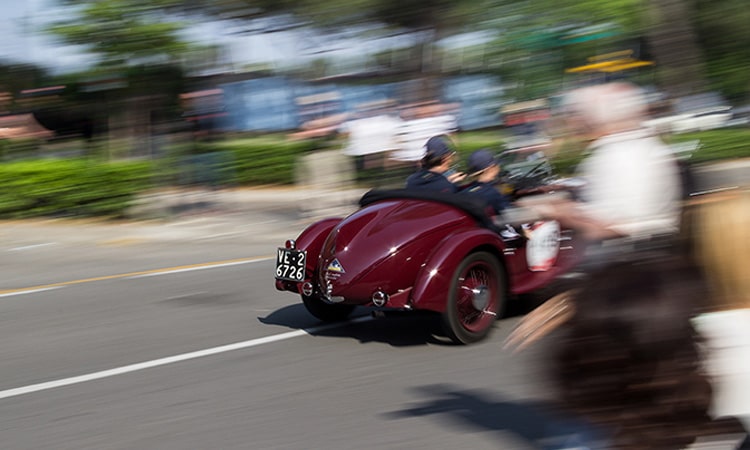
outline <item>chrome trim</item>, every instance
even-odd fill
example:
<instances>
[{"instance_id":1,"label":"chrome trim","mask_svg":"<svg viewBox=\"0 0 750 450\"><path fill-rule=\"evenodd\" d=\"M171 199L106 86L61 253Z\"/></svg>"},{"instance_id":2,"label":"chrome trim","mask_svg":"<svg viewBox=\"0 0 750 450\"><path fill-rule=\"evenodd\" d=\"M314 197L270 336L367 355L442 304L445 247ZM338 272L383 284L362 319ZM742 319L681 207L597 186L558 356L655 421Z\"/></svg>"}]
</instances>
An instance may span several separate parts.
<instances>
[{"instance_id":1,"label":"chrome trim","mask_svg":"<svg viewBox=\"0 0 750 450\"><path fill-rule=\"evenodd\" d=\"M372 294L372 301L375 306L380 307L384 306L387 302L389 298L389 296L385 293L381 291L376 291L376 292Z\"/></svg>"},{"instance_id":2,"label":"chrome trim","mask_svg":"<svg viewBox=\"0 0 750 450\"><path fill-rule=\"evenodd\" d=\"M478 287L470 290L471 292L471 298L472 304L475 309L479 311L484 311L490 303L490 291L486 285L482 285Z\"/></svg>"}]
</instances>

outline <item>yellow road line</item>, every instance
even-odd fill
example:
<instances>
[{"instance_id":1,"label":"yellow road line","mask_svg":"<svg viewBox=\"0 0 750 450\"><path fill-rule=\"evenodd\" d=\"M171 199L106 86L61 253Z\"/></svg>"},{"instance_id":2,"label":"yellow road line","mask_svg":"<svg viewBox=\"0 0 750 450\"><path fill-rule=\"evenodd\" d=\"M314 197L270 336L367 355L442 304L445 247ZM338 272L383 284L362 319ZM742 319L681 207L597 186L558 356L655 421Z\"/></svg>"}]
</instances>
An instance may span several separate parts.
<instances>
[{"instance_id":1,"label":"yellow road line","mask_svg":"<svg viewBox=\"0 0 750 450\"><path fill-rule=\"evenodd\" d=\"M34 286L0 291L0 295L19 294L31 291L35 291L100 281L126 278L192 269L207 268L214 266L219 266L237 263L251 263L269 259L273 256L261 256L252 258L243 258L187 265L133 272L88 278Z\"/></svg>"}]
</instances>

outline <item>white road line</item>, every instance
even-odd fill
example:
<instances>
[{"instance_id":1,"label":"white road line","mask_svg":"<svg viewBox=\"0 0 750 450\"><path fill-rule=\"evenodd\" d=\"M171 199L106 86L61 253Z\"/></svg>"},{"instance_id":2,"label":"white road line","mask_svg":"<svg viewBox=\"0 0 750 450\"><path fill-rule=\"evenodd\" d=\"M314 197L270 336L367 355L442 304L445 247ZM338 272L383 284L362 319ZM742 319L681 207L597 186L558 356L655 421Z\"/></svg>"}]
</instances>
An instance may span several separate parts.
<instances>
[{"instance_id":1,"label":"white road line","mask_svg":"<svg viewBox=\"0 0 750 450\"><path fill-rule=\"evenodd\" d=\"M297 330L270 336L250 340L162 358L128 365L102 371L15 388L0 391L0 399L8 398L91 381L143 370L189 360L237 350L249 348L261 345L285 340L343 326L354 323L366 322L372 320L372 316L361 316L346 322L323 325L306 329Z\"/></svg>"},{"instance_id":2,"label":"white road line","mask_svg":"<svg viewBox=\"0 0 750 450\"><path fill-rule=\"evenodd\" d=\"M64 286L61 286L57 287L49 287L34 289L18 291L8 293L0 294L0 298L4 297L8 297L22 295L35 293L52 290L59 289Z\"/></svg>"},{"instance_id":3,"label":"white road line","mask_svg":"<svg viewBox=\"0 0 750 450\"><path fill-rule=\"evenodd\" d=\"M125 279L134 279L166 275L186 272L209 269L254 263L271 260L273 258L264 258L260 259L256 259L251 261L239 261L226 263L222 263L192 267L175 269L169 269L162 271L157 271L128 277Z\"/></svg>"},{"instance_id":4,"label":"white road line","mask_svg":"<svg viewBox=\"0 0 750 450\"><path fill-rule=\"evenodd\" d=\"M167 268L155 269L143 271L101 276L83 279L73 280L9 290L0 290L0 295L4 296L15 295L51 288L55 288L109 280L126 279L152 275L151 276L175 273L182 271L198 270L203 269L214 268L239 264L247 264L274 259L270 256L266 256L256 258L220 261Z\"/></svg>"},{"instance_id":5,"label":"white road line","mask_svg":"<svg viewBox=\"0 0 750 450\"><path fill-rule=\"evenodd\" d=\"M48 246L54 245L56 244L51 242L49 243L43 243L24 246L17 247L8 249L9 252L23 251Z\"/></svg>"}]
</instances>

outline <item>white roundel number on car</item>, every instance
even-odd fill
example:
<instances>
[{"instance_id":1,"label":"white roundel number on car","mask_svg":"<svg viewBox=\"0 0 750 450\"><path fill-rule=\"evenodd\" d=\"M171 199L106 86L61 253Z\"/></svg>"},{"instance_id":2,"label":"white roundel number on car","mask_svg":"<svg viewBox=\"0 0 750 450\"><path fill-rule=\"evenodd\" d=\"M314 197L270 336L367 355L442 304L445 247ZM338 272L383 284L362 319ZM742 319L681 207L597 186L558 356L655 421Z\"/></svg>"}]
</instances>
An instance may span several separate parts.
<instances>
[{"instance_id":1,"label":"white roundel number on car","mask_svg":"<svg viewBox=\"0 0 750 450\"><path fill-rule=\"evenodd\" d=\"M544 222L537 222L527 229L529 237L526 247L526 257L529 270L534 271L546 271L550 269L556 261L559 251L560 226L558 222L554 221L546 221Z\"/></svg>"}]
</instances>

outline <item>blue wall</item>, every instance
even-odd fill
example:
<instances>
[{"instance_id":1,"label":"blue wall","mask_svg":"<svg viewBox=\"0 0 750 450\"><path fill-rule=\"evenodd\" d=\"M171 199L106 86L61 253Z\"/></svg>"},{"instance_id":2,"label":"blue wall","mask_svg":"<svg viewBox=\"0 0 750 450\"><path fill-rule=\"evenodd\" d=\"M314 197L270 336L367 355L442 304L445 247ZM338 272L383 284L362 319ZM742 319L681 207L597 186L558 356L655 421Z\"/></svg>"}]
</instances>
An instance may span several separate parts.
<instances>
[{"instance_id":1,"label":"blue wall","mask_svg":"<svg viewBox=\"0 0 750 450\"><path fill-rule=\"evenodd\" d=\"M311 84L282 77L268 77L221 85L224 92L226 110L228 114L225 125L228 129L236 131L283 131L296 129L305 121L313 118L324 109L327 114L349 112L355 111L357 105L389 99L398 100L399 92L409 85L405 83L393 83L374 85L339 85L332 83L324 85ZM500 121L499 112L501 101L502 88L494 78L486 76L466 76L444 79L443 102L461 103L461 112L458 118L459 127L466 130L476 129L498 125ZM298 105L295 100L300 97L331 92L338 92L338 99L313 110Z\"/></svg>"},{"instance_id":2,"label":"blue wall","mask_svg":"<svg viewBox=\"0 0 750 450\"><path fill-rule=\"evenodd\" d=\"M224 92L226 110L228 114L226 128L238 131L277 131L294 129L300 126L295 101L295 82L279 77L270 77L226 84L221 86Z\"/></svg>"},{"instance_id":3,"label":"blue wall","mask_svg":"<svg viewBox=\"0 0 750 450\"><path fill-rule=\"evenodd\" d=\"M500 112L503 88L493 77L483 76L465 76L445 79L443 85L443 100L448 103L461 103L461 111L458 121L459 127L464 130L470 130L496 126L501 123Z\"/></svg>"}]
</instances>

